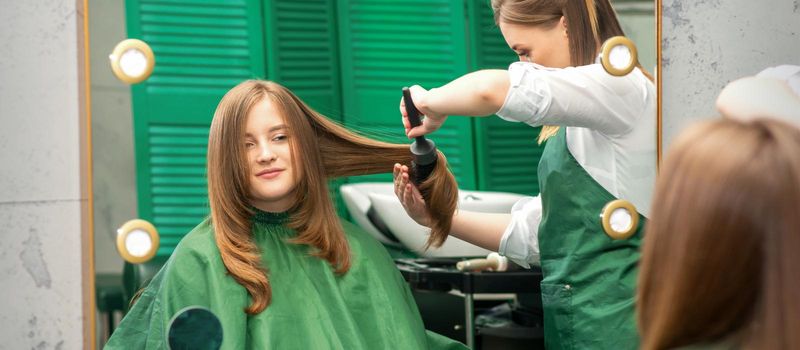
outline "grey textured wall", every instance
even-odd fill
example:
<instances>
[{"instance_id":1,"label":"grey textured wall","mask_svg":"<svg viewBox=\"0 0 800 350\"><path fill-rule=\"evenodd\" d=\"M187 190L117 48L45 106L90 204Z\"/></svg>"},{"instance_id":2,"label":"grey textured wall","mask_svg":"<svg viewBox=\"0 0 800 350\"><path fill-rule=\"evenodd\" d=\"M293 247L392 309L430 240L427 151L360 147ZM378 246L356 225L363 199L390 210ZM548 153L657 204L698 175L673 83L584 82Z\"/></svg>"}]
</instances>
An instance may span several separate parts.
<instances>
[{"instance_id":1,"label":"grey textured wall","mask_svg":"<svg viewBox=\"0 0 800 350\"><path fill-rule=\"evenodd\" d=\"M85 116L82 112L81 69L83 49L81 41L83 17L77 0L32 0L20 1L2 0L0 17L0 151L0 273L0 349L84 349L84 283L82 271L86 268L89 253L85 252L86 224L82 219L86 215L88 198L81 180L87 171L85 160L86 150L83 131Z\"/></svg>"},{"instance_id":2,"label":"grey textured wall","mask_svg":"<svg viewBox=\"0 0 800 350\"><path fill-rule=\"evenodd\" d=\"M784 64L800 64L800 0L774 0L770 1L730 0L684 1L680 0L662 0L663 11L662 20L663 130L663 145L667 146L678 132L693 121L718 115L714 106L717 95L727 83L740 77L756 74L764 68Z\"/></svg>"}]
</instances>

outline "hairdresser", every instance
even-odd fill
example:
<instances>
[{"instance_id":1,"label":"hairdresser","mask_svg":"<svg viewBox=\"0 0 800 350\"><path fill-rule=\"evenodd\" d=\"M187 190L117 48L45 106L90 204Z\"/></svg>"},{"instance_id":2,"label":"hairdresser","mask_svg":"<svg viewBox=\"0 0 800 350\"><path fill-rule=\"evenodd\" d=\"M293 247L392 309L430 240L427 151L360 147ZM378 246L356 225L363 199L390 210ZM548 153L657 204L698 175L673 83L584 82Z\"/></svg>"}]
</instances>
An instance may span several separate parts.
<instances>
[{"instance_id":1,"label":"hairdresser","mask_svg":"<svg viewBox=\"0 0 800 350\"><path fill-rule=\"evenodd\" d=\"M621 78L605 72L598 59L601 44L610 37L624 35L609 0L491 0L494 17L508 45L520 58L506 70L482 70L467 74L443 86L428 90L417 85L411 88L413 102L425 117L421 126L410 128L402 99L400 107L408 138L435 132L451 115L480 117L495 114L506 120L542 127L538 142L547 141L538 169L541 196L521 198L508 214L492 214L458 211L453 219L451 235L505 255L522 266L540 265L544 276L541 286L544 310L545 341L547 349L635 349L639 343L634 316L634 290L643 224L648 216L656 169L656 94L652 78L639 67ZM407 166L394 165L395 191L409 215L422 225L430 225L421 195L410 180Z\"/></svg>"}]
</instances>

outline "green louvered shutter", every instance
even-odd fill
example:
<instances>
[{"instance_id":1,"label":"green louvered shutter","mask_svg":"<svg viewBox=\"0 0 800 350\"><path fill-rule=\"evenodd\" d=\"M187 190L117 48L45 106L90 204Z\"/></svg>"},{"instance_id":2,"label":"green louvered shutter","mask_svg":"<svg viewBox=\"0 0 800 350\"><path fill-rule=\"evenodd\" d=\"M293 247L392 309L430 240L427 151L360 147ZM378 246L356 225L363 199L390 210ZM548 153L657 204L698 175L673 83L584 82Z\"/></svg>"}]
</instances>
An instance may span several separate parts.
<instances>
[{"instance_id":1,"label":"green louvered shutter","mask_svg":"<svg viewBox=\"0 0 800 350\"><path fill-rule=\"evenodd\" d=\"M539 193L537 169L543 146L538 146L536 140L541 128L533 128L523 123L511 123L494 116L489 118L475 118L475 139L478 188L482 190L511 192L534 195ZM470 43L472 56L473 70L494 68L505 69L518 58L509 48L493 19L493 14L488 0L468 0L471 38Z\"/></svg>"},{"instance_id":2,"label":"green louvered shutter","mask_svg":"<svg viewBox=\"0 0 800 350\"><path fill-rule=\"evenodd\" d=\"M156 64L152 75L146 82L132 86L139 216L153 223L162 237L158 255L169 255L182 236L186 234L208 214L205 168L208 130L216 106L225 92L244 79L265 76L263 41L263 27L260 2L255 0L196 0L166 1L130 0L126 3L128 36L141 39L150 44L155 54Z\"/></svg>"},{"instance_id":3,"label":"green louvered shutter","mask_svg":"<svg viewBox=\"0 0 800 350\"><path fill-rule=\"evenodd\" d=\"M463 0L340 0L338 4L344 121L347 126L391 142L411 143L404 135L398 108L402 87L417 84L427 88L437 87L467 72L467 59L464 5ZM432 134L431 138L447 156L450 165L462 188L476 188L471 120L464 118L451 118L442 129ZM361 177L352 181L391 181L391 175Z\"/></svg>"},{"instance_id":4,"label":"green louvered shutter","mask_svg":"<svg viewBox=\"0 0 800 350\"><path fill-rule=\"evenodd\" d=\"M290 89L314 109L334 120L341 120L341 93L339 72L338 43L335 13L335 5L333 0L306 0L302 1L290 0L267 0L264 4L265 32L268 73L270 79L282 84Z\"/></svg>"},{"instance_id":5,"label":"green louvered shutter","mask_svg":"<svg viewBox=\"0 0 800 350\"><path fill-rule=\"evenodd\" d=\"M268 74L270 79L282 84L290 89L314 109L333 120L342 121L341 93L338 42L336 19L336 9L334 0L273 0L264 2L265 32ZM330 182L330 191L340 215L347 215L338 188L344 180L338 179Z\"/></svg>"}]
</instances>

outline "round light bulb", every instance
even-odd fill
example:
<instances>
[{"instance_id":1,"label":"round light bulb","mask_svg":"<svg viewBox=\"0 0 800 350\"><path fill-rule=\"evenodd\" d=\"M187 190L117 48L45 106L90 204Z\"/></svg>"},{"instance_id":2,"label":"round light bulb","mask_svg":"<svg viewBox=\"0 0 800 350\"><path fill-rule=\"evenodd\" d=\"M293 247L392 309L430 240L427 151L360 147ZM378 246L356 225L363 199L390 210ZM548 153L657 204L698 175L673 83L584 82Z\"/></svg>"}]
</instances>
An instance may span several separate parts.
<instances>
[{"instance_id":1,"label":"round light bulb","mask_svg":"<svg viewBox=\"0 0 800 350\"><path fill-rule=\"evenodd\" d=\"M629 66L632 61L631 53L627 46L623 45L615 45L611 50L609 54L609 60L611 65L616 68L622 70Z\"/></svg>"},{"instance_id":2,"label":"round light bulb","mask_svg":"<svg viewBox=\"0 0 800 350\"><path fill-rule=\"evenodd\" d=\"M130 254L136 257L143 257L147 255L150 251L152 247L152 241L149 233L141 229L137 229L130 232L125 238L125 246Z\"/></svg>"},{"instance_id":3,"label":"round light bulb","mask_svg":"<svg viewBox=\"0 0 800 350\"><path fill-rule=\"evenodd\" d=\"M636 66L638 62L638 53L635 44L629 39L623 36L615 36L605 41L602 46L600 62L605 71L614 76L623 76L629 74Z\"/></svg>"},{"instance_id":4,"label":"round light bulb","mask_svg":"<svg viewBox=\"0 0 800 350\"><path fill-rule=\"evenodd\" d=\"M147 57L143 52L134 48L132 48L125 51L120 58L120 67L125 74L132 77L138 77L144 74L148 67Z\"/></svg>"},{"instance_id":5,"label":"round light bulb","mask_svg":"<svg viewBox=\"0 0 800 350\"><path fill-rule=\"evenodd\" d=\"M632 216L630 212L625 208L618 208L612 211L610 219L610 224L613 230L617 232L624 232L630 229L632 224Z\"/></svg>"},{"instance_id":6,"label":"round light bulb","mask_svg":"<svg viewBox=\"0 0 800 350\"><path fill-rule=\"evenodd\" d=\"M133 264L138 264L146 262L155 256L160 243L160 239L156 228L150 223L144 220L138 219L134 219L126 222L117 230L116 243L117 250L122 258L126 261Z\"/></svg>"},{"instance_id":7,"label":"round light bulb","mask_svg":"<svg viewBox=\"0 0 800 350\"><path fill-rule=\"evenodd\" d=\"M155 63L155 57L153 51L148 44L138 39L126 39L117 44L109 56L111 68L115 76L120 80L126 83L133 84L139 83L147 79L153 71Z\"/></svg>"}]
</instances>

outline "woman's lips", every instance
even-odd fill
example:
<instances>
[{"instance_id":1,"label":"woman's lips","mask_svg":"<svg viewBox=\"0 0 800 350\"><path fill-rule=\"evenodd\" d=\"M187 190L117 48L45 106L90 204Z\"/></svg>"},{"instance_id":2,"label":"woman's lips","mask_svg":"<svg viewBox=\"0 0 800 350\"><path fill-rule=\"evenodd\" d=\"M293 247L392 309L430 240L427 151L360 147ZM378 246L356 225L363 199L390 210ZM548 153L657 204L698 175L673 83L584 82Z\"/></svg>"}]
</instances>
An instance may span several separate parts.
<instances>
[{"instance_id":1,"label":"woman's lips","mask_svg":"<svg viewBox=\"0 0 800 350\"><path fill-rule=\"evenodd\" d=\"M262 171L256 174L257 177L264 179L272 179L280 175L284 170L282 169L272 169L268 170Z\"/></svg>"}]
</instances>

